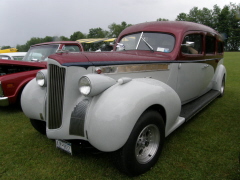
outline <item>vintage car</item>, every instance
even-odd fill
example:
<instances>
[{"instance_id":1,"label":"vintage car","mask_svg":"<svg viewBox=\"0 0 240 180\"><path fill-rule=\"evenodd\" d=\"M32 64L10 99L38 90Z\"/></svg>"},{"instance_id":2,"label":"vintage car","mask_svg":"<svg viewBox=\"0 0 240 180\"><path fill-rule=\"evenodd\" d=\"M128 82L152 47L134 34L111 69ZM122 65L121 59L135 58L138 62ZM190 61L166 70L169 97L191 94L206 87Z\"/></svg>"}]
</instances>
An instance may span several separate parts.
<instances>
[{"instance_id":1,"label":"vintage car","mask_svg":"<svg viewBox=\"0 0 240 180\"><path fill-rule=\"evenodd\" d=\"M119 169L131 176L139 175L149 170L157 161L163 148L164 138L189 119L215 98L223 96L224 92L226 76L226 70L223 64L223 40L217 32L209 27L191 22L149 22L131 26L122 31L117 40L113 52L87 52L71 54L63 53L58 53L50 56L48 60L48 69L39 71L34 79L28 83L23 92L21 102L23 111L30 121L35 129L41 133L46 134L48 138L55 139L57 147L71 153L76 143L83 144L87 142L96 149L105 152L114 152Z\"/></svg>"},{"instance_id":2,"label":"vintage car","mask_svg":"<svg viewBox=\"0 0 240 180\"><path fill-rule=\"evenodd\" d=\"M28 52L14 52L12 53L0 53L0 59L11 60L22 60L26 54Z\"/></svg>"},{"instance_id":3,"label":"vintage car","mask_svg":"<svg viewBox=\"0 0 240 180\"><path fill-rule=\"evenodd\" d=\"M35 77L37 72L41 69L45 69L47 66L47 57L52 54L58 51L77 52L83 51L83 48L81 44L75 41L59 41L55 42L49 42L38 44L31 46L29 50L25 56L22 61L11 61L4 59L0 59L0 106L7 106L11 104L15 104L20 102L21 93L26 84Z\"/></svg>"}]
</instances>

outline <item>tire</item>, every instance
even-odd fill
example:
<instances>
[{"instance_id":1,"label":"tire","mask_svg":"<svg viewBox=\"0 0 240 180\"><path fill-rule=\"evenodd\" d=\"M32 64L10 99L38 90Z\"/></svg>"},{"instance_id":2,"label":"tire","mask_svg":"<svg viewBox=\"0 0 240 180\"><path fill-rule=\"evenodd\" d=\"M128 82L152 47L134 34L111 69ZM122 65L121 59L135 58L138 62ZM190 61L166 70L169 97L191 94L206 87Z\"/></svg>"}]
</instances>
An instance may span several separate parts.
<instances>
[{"instance_id":1,"label":"tire","mask_svg":"<svg viewBox=\"0 0 240 180\"><path fill-rule=\"evenodd\" d=\"M117 163L119 169L123 172L130 176L137 176L144 173L154 166L158 159L161 153L164 142L165 136L165 128L162 117L158 112L151 110L146 110L141 116L135 125L127 141L123 147L119 151L118 149L117 158L118 162Z\"/></svg>"},{"instance_id":2,"label":"tire","mask_svg":"<svg viewBox=\"0 0 240 180\"><path fill-rule=\"evenodd\" d=\"M46 135L46 122L44 121L32 119L30 119L30 121L33 127L39 132L44 135Z\"/></svg>"},{"instance_id":3,"label":"tire","mask_svg":"<svg viewBox=\"0 0 240 180\"><path fill-rule=\"evenodd\" d=\"M220 93L219 97L223 97L224 96L225 88L225 76L224 74L222 81L221 88L220 89Z\"/></svg>"}]
</instances>

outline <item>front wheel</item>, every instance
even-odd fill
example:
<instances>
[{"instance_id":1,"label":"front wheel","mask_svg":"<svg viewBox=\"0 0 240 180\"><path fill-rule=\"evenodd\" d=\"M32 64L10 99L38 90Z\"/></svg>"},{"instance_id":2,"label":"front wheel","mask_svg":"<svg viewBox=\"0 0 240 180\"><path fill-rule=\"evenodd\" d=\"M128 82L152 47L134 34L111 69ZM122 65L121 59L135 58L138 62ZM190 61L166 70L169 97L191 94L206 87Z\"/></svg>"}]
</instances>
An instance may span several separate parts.
<instances>
[{"instance_id":1,"label":"front wheel","mask_svg":"<svg viewBox=\"0 0 240 180\"><path fill-rule=\"evenodd\" d=\"M162 117L158 112L150 110L146 110L141 116L134 127L126 143L118 152L118 161L117 163L121 171L131 176L136 176L144 173L154 166L158 159L162 150L163 145L165 136L165 128Z\"/></svg>"},{"instance_id":2,"label":"front wheel","mask_svg":"<svg viewBox=\"0 0 240 180\"><path fill-rule=\"evenodd\" d=\"M44 135L46 135L46 122L44 121L32 119L30 119L30 121L33 127L39 132Z\"/></svg>"}]
</instances>

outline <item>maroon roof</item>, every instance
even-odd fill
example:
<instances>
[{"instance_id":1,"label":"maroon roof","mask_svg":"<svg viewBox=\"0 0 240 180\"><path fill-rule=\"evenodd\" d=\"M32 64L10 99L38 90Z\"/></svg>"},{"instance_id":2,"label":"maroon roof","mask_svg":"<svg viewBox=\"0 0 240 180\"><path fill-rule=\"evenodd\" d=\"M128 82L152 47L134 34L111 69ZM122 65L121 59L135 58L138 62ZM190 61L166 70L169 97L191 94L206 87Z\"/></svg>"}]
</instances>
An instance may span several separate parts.
<instances>
[{"instance_id":1,"label":"maroon roof","mask_svg":"<svg viewBox=\"0 0 240 180\"><path fill-rule=\"evenodd\" d=\"M137 24L129 27L122 31L120 35L118 36L120 37L126 34L130 34L136 32L148 31L149 32L164 32L168 33L177 34L180 32L193 31L204 31L216 34L218 34L215 30L207 26L200 24L191 22L183 21L153 21L155 22L150 22Z\"/></svg>"}]
</instances>

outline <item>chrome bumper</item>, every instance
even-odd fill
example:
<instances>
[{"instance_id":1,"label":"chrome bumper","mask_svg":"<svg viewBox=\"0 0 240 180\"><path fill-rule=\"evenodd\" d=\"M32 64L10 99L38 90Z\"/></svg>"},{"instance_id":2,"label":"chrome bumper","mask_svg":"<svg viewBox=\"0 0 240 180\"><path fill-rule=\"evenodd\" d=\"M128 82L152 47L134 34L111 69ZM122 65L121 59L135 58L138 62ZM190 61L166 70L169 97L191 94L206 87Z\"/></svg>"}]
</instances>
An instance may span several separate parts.
<instances>
[{"instance_id":1,"label":"chrome bumper","mask_svg":"<svg viewBox=\"0 0 240 180\"><path fill-rule=\"evenodd\" d=\"M0 106L8 106L9 104L8 97L0 97Z\"/></svg>"}]
</instances>

